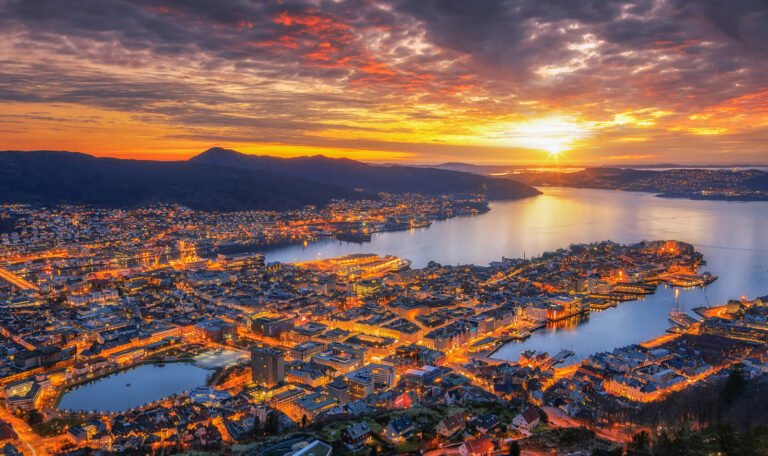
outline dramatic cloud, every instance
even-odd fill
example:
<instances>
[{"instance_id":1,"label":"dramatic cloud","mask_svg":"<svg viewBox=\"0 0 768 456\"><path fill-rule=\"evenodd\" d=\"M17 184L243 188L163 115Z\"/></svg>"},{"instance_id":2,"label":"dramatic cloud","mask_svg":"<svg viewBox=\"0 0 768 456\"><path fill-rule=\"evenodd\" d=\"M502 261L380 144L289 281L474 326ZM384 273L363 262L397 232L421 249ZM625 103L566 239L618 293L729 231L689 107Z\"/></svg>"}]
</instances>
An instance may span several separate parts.
<instances>
[{"instance_id":1,"label":"dramatic cloud","mask_svg":"<svg viewBox=\"0 0 768 456\"><path fill-rule=\"evenodd\" d=\"M502 0L261 1L0 0L0 130L4 131L0 148L80 150L97 154L155 158L183 158L217 143L250 152L289 155L316 153L376 160L507 162L537 163L561 153L563 162L583 163L658 162L767 162L768 153L768 6L763 0L642 0L638 1Z\"/></svg>"}]
</instances>

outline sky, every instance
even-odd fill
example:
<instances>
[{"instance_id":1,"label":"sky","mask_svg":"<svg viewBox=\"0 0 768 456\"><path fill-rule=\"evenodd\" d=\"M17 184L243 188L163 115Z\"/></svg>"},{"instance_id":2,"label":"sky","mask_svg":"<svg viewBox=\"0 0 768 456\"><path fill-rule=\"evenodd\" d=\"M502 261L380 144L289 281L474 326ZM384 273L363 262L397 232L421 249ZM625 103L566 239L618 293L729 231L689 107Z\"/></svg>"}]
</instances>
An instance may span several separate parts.
<instances>
[{"instance_id":1,"label":"sky","mask_svg":"<svg viewBox=\"0 0 768 456\"><path fill-rule=\"evenodd\" d=\"M516 0L410 0L304 1L196 0L162 1L130 0L0 0L0 149L79 151L101 156L169 160L187 158L215 145L248 153L287 156L320 154L378 162L566 165L678 163L683 164L768 163L768 0Z\"/></svg>"}]
</instances>

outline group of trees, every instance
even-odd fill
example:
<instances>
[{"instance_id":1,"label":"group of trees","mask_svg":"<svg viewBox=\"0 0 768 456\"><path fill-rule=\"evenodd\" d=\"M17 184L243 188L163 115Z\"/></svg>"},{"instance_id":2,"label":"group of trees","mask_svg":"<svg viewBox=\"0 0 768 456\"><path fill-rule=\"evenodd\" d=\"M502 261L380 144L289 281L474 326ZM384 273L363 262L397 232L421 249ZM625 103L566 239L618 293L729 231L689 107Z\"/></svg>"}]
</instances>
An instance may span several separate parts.
<instances>
[{"instance_id":1,"label":"group of trees","mask_svg":"<svg viewBox=\"0 0 768 456\"><path fill-rule=\"evenodd\" d=\"M768 455L768 428L761 426L742 431L738 431L730 425L723 424L696 431L692 430L685 425L673 431L665 431L653 438L645 431L636 434L627 447L626 456L704 456L716 454L726 456L756 456Z\"/></svg>"},{"instance_id":2,"label":"group of trees","mask_svg":"<svg viewBox=\"0 0 768 456\"><path fill-rule=\"evenodd\" d=\"M736 365L725 379L691 387L671 395L663 401L646 404L638 411L619 418L629 421L640 423L652 428L660 427L677 427L684 421L697 428L704 428L723 423L729 423L737 428L742 429L768 424L768 379L761 377L752 380L748 379L742 366Z\"/></svg>"},{"instance_id":3,"label":"group of trees","mask_svg":"<svg viewBox=\"0 0 768 456\"><path fill-rule=\"evenodd\" d=\"M680 393L644 411L655 416L654 424L666 428L653 437L646 431L636 434L628 445L626 456L692 456L716 454L730 456L768 455L768 429L765 425L768 418L768 388L764 379L747 380L743 366L737 365L724 381Z\"/></svg>"}]
</instances>

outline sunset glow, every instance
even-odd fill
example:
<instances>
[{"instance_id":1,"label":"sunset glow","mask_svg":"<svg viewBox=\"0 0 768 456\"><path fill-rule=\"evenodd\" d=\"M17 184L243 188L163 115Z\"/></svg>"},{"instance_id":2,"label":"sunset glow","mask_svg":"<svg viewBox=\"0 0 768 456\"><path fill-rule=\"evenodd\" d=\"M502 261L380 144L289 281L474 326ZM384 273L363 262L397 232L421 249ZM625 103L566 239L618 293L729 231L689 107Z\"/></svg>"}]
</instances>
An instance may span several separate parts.
<instances>
[{"instance_id":1,"label":"sunset glow","mask_svg":"<svg viewBox=\"0 0 768 456\"><path fill-rule=\"evenodd\" d=\"M104 0L86 6L77 1L48 2L0 0L0 95L3 105L0 121L3 149L65 149L107 156L182 160L216 144L251 153L290 156L317 154L383 162L437 163L447 161L538 164L557 156L570 164L637 163L763 163L768 161L768 64L765 28L768 10L760 1L745 1L727 8L708 3L661 0L627 3L549 2L526 1L507 7L503 2L291 1L201 3Z\"/></svg>"}]
</instances>

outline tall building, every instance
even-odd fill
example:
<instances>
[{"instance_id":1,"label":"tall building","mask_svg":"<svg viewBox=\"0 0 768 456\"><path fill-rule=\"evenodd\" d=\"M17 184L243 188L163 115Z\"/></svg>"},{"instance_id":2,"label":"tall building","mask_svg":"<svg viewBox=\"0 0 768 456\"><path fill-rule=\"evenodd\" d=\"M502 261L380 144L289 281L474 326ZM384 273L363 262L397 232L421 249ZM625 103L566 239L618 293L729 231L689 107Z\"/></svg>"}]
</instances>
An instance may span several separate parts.
<instances>
[{"instance_id":1,"label":"tall building","mask_svg":"<svg viewBox=\"0 0 768 456\"><path fill-rule=\"evenodd\" d=\"M272 387L283 381L285 376L285 352L281 349L269 347L253 347L251 352L252 380L256 383L263 386Z\"/></svg>"}]
</instances>

